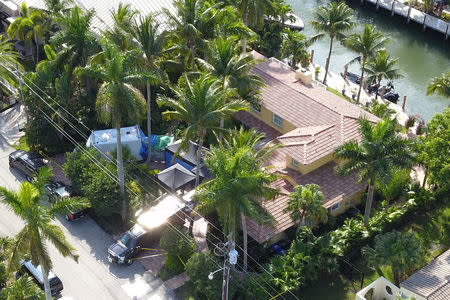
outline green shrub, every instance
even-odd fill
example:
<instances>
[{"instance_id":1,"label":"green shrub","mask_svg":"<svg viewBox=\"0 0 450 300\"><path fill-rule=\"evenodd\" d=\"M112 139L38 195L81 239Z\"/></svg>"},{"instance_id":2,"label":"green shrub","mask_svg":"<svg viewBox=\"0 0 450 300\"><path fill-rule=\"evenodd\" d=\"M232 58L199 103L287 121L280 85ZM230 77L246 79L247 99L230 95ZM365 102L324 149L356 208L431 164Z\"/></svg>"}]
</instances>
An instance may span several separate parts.
<instances>
[{"instance_id":1,"label":"green shrub","mask_svg":"<svg viewBox=\"0 0 450 300\"><path fill-rule=\"evenodd\" d=\"M180 229L181 233L174 229L169 226L163 233L160 240L160 245L168 254L165 261L165 265L168 270L173 273L176 274L183 272L185 268L184 265L192 255L195 251L195 245L194 240L188 233L187 229Z\"/></svg>"},{"instance_id":2,"label":"green shrub","mask_svg":"<svg viewBox=\"0 0 450 300\"><path fill-rule=\"evenodd\" d=\"M208 275L212 272L222 267L224 261L220 261L209 252L207 253L194 253L186 263L186 272L189 278L189 282L194 286L197 293L203 295L198 299L210 299L215 300L221 298L222 288L222 276L221 272L216 273L212 280L208 280ZM233 299L233 296L236 291L237 280L231 280L229 284L229 299ZM232 274L231 278L238 278L237 274Z\"/></svg>"},{"instance_id":3,"label":"green shrub","mask_svg":"<svg viewBox=\"0 0 450 300\"><path fill-rule=\"evenodd\" d=\"M165 267L171 272L175 274L178 274L184 271L184 266L183 264L177 255L174 255L168 254L165 260Z\"/></svg>"}]
</instances>

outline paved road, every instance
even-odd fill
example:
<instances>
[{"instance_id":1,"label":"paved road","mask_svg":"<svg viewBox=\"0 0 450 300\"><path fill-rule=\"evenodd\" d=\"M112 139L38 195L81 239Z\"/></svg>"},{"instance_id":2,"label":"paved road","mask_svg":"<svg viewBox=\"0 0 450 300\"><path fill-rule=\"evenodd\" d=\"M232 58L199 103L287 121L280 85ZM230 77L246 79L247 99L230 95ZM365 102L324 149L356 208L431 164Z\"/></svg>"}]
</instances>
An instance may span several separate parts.
<instances>
[{"instance_id":1,"label":"paved road","mask_svg":"<svg viewBox=\"0 0 450 300\"><path fill-rule=\"evenodd\" d=\"M61 300L68 299L139 299L137 300L175 299L172 292L163 285L161 280L151 275L137 262L129 266L111 265L107 259L107 248L113 240L111 236L105 233L92 219L88 218L79 222L72 223L61 218L55 222L61 227L70 243L76 248L79 255L79 264L69 259L62 257L52 245L50 245L50 254L54 265L53 272L61 278L64 285ZM0 186L13 190L17 190L24 179L22 175L14 169L10 169L8 163L8 156L14 149L7 143L8 138L2 137L0 131ZM13 236L22 229L23 223L4 206L0 204L0 236ZM2 117L0 113L0 124Z\"/></svg>"}]
</instances>

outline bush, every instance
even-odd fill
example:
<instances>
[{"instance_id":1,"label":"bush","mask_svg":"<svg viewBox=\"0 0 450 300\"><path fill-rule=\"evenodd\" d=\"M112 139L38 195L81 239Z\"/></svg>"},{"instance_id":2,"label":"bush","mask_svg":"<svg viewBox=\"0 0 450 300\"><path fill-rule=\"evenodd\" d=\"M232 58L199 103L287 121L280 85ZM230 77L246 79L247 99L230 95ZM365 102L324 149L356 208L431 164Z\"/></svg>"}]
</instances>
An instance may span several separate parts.
<instances>
[{"instance_id":1,"label":"bush","mask_svg":"<svg viewBox=\"0 0 450 300\"><path fill-rule=\"evenodd\" d=\"M183 228L179 234L174 228L168 227L163 233L160 240L160 245L168 254L165 261L165 265L167 269L171 272L176 274L180 273L185 270L184 263L192 256L195 251L195 246L194 239L189 235L187 230Z\"/></svg>"},{"instance_id":2,"label":"bush","mask_svg":"<svg viewBox=\"0 0 450 300\"><path fill-rule=\"evenodd\" d=\"M215 300L221 298L222 288L222 277L220 272L217 273L212 280L208 280L208 275L212 272L222 267L223 262L219 260L210 253L197 253L193 254L186 264L186 272L190 280L189 281L195 288L195 292L203 296L198 298L203 299L211 299ZM231 280L229 284L229 299L232 299L234 294L236 291L236 280ZM232 274L232 278L238 278L236 275Z\"/></svg>"},{"instance_id":3,"label":"bush","mask_svg":"<svg viewBox=\"0 0 450 300\"><path fill-rule=\"evenodd\" d=\"M99 164L108 170L111 174L116 174L116 165L112 162L107 162L99 152L91 148L87 149L87 154L79 151L71 153L67 153L67 159L63 167L66 175L71 181L75 192L85 197L90 201L95 214L102 216L109 216L120 211L120 204L121 200L119 186L103 169L93 163L89 156L96 158Z\"/></svg>"}]
</instances>

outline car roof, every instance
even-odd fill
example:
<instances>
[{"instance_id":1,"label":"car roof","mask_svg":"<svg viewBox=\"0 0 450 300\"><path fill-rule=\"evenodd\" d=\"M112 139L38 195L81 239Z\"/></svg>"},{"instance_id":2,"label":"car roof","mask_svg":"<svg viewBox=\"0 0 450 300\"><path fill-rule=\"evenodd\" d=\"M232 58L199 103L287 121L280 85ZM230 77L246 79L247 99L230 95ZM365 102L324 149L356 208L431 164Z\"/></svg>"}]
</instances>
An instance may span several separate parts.
<instances>
[{"instance_id":1,"label":"car roof","mask_svg":"<svg viewBox=\"0 0 450 300\"><path fill-rule=\"evenodd\" d=\"M133 236L135 237L139 237L147 232L146 230L142 228L139 224L135 224L128 232Z\"/></svg>"},{"instance_id":2,"label":"car roof","mask_svg":"<svg viewBox=\"0 0 450 300\"><path fill-rule=\"evenodd\" d=\"M24 152L21 156L17 157L19 158L26 163L31 167L36 170L44 166L45 164L43 161L42 156L41 158L38 154L26 152L24 150Z\"/></svg>"},{"instance_id":3,"label":"car roof","mask_svg":"<svg viewBox=\"0 0 450 300\"><path fill-rule=\"evenodd\" d=\"M23 261L22 259L21 264L22 265L24 265L33 275L40 283L43 283L43 278L42 269L40 265L39 264L36 268L32 263L31 260L27 261ZM51 271L49 271L48 277L49 281L55 278L56 278L60 279Z\"/></svg>"},{"instance_id":4,"label":"car roof","mask_svg":"<svg viewBox=\"0 0 450 300\"><path fill-rule=\"evenodd\" d=\"M17 150L9 154L9 158L10 157L14 159L15 159L21 156L25 153L27 153L23 150Z\"/></svg>"}]
</instances>

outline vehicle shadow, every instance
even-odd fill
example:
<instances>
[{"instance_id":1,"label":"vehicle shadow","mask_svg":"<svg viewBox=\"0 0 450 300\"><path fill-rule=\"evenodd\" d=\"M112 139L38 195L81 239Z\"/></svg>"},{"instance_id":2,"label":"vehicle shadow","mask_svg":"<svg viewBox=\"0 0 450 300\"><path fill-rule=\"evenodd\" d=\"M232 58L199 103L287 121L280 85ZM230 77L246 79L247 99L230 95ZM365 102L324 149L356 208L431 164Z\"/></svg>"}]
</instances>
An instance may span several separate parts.
<instances>
[{"instance_id":1,"label":"vehicle shadow","mask_svg":"<svg viewBox=\"0 0 450 300\"><path fill-rule=\"evenodd\" d=\"M153 291L157 289L164 284L159 278L153 275L149 274L142 264L137 260L130 265L121 265L108 262L108 247L116 241L113 237L101 229L95 221L88 216L83 219L75 221L69 221L63 216L58 216L57 218L60 222L81 245L85 251L89 252L96 260L109 270L109 272L117 278L122 279L128 279L131 285L137 279L136 275L141 275Z\"/></svg>"}]
</instances>

